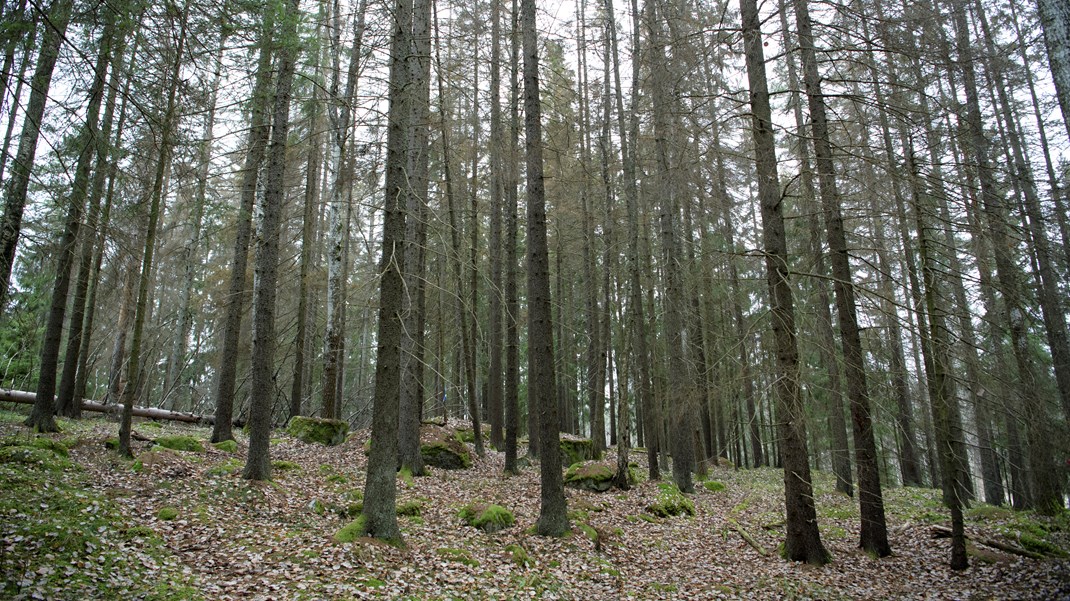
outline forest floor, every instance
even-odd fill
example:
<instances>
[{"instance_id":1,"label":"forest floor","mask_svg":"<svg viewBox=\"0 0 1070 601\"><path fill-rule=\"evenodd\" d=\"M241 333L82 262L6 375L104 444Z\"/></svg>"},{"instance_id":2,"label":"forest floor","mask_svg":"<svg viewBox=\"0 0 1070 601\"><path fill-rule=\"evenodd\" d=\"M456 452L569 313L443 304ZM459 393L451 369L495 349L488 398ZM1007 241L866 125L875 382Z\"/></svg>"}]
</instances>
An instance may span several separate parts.
<instances>
[{"instance_id":1,"label":"forest floor","mask_svg":"<svg viewBox=\"0 0 1070 601\"><path fill-rule=\"evenodd\" d=\"M769 468L753 470L713 469L709 477L725 486L697 486L694 517L655 518L646 510L661 492L658 483L643 481L630 490L599 493L566 489L573 532L559 539L531 534L539 506L538 469L528 467L519 476L503 477L504 454L490 450L470 470L431 470L428 477L398 479L398 501L409 515L399 516L405 545L397 547L366 539L341 544L332 537L350 521L364 482L366 430L336 448L305 444L280 432L272 440L273 482L251 483L239 477L247 444L240 434L236 453L225 452L206 444L202 452L151 451L148 440L172 433L208 439L208 429L138 422L137 461L122 460L103 443L117 431L115 423L98 418L61 422L62 434L36 436L20 425L21 415L0 410L0 599L512 599L1070 599L1070 511L1054 519L978 504L968 511L967 532L971 539L971 568L959 573L948 569L949 539L933 537L933 527L950 525L937 490L910 488L884 490L893 556L878 560L857 549L858 509L855 500L835 492L829 474L814 473L821 535L834 561L821 569L785 561L776 552L784 536L782 472ZM502 504L516 514L516 525L491 535L463 524L458 509L471 501ZM1044 558L1029 558L999 550L980 541L1031 550Z\"/></svg>"}]
</instances>

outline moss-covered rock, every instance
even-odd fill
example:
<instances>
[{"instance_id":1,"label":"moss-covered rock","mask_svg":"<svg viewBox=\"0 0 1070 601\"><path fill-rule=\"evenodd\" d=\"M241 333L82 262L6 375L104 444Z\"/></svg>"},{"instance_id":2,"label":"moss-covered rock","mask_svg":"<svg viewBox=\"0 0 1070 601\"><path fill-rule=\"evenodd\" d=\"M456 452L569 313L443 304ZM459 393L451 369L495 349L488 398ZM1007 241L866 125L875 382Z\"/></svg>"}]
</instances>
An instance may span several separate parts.
<instances>
[{"instance_id":1,"label":"moss-covered rock","mask_svg":"<svg viewBox=\"0 0 1070 601\"><path fill-rule=\"evenodd\" d=\"M160 520L167 521L171 521L178 517L179 512L176 508L172 507L163 507L158 512L157 516Z\"/></svg>"},{"instance_id":2,"label":"moss-covered rock","mask_svg":"<svg viewBox=\"0 0 1070 601\"><path fill-rule=\"evenodd\" d=\"M301 466L295 462L287 460L276 460L272 462L272 469L279 471L297 471L301 469Z\"/></svg>"},{"instance_id":3,"label":"moss-covered rock","mask_svg":"<svg viewBox=\"0 0 1070 601\"><path fill-rule=\"evenodd\" d=\"M228 453L233 453L237 452L238 447L236 441L231 439L214 443L212 443L213 447L221 451Z\"/></svg>"},{"instance_id":4,"label":"moss-covered rock","mask_svg":"<svg viewBox=\"0 0 1070 601\"><path fill-rule=\"evenodd\" d=\"M169 449L180 451L193 452L203 452L204 448L202 442L198 439L192 436L184 435L175 435L173 436L161 436L154 441L156 445Z\"/></svg>"},{"instance_id":5,"label":"moss-covered rock","mask_svg":"<svg viewBox=\"0 0 1070 601\"><path fill-rule=\"evenodd\" d=\"M468 525L482 530L488 533L500 531L515 524L515 518L512 512L502 506L494 504L470 503L460 510L459 515Z\"/></svg>"},{"instance_id":6,"label":"moss-covered rock","mask_svg":"<svg viewBox=\"0 0 1070 601\"><path fill-rule=\"evenodd\" d=\"M573 463L568 469L564 477L564 484L571 487L596 492L604 492L612 488L615 472L611 466L605 463L589 462Z\"/></svg>"},{"instance_id":7,"label":"moss-covered rock","mask_svg":"<svg viewBox=\"0 0 1070 601\"><path fill-rule=\"evenodd\" d=\"M345 442L349 429L348 422L343 421L300 416L293 416L286 427L286 432L291 436L309 444L319 443L328 446L335 446Z\"/></svg>"},{"instance_id":8,"label":"moss-covered rock","mask_svg":"<svg viewBox=\"0 0 1070 601\"><path fill-rule=\"evenodd\" d=\"M589 439L562 434L559 440L559 444L562 464L564 468L580 462L600 459L600 456L595 457L593 442Z\"/></svg>"},{"instance_id":9,"label":"moss-covered rock","mask_svg":"<svg viewBox=\"0 0 1070 601\"><path fill-rule=\"evenodd\" d=\"M674 483L665 482L658 484L659 491L657 499L646 510L655 516L665 518L686 514L693 517L696 511L693 502L685 496Z\"/></svg>"},{"instance_id":10,"label":"moss-covered rock","mask_svg":"<svg viewBox=\"0 0 1070 601\"><path fill-rule=\"evenodd\" d=\"M722 482L713 480L702 482L702 486L707 490L711 492L718 492L723 491L727 488Z\"/></svg>"},{"instance_id":11,"label":"moss-covered rock","mask_svg":"<svg viewBox=\"0 0 1070 601\"><path fill-rule=\"evenodd\" d=\"M422 426L421 431L421 455L426 465L443 469L466 469L472 466L472 457L467 447L452 430L435 426Z\"/></svg>"}]
</instances>

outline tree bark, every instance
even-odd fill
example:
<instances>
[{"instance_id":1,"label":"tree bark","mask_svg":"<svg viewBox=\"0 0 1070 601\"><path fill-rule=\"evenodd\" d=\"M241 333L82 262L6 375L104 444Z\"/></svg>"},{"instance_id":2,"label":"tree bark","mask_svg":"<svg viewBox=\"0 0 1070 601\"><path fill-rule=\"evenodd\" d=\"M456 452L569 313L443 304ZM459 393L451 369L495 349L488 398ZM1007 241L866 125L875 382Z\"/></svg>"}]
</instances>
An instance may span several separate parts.
<instances>
[{"instance_id":1,"label":"tree bark","mask_svg":"<svg viewBox=\"0 0 1070 601\"><path fill-rule=\"evenodd\" d=\"M47 20L50 26L46 27L33 76L30 82L31 92L27 105L18 147L12 165L12 170L4 189L5 206L0 229L0 314L2 314L7 301L11 274L21 229L22 221L43 115L56 62L72 11L73 0L54 0L48 10ZM51 416L52 399L47 399L48 406L34 412L41 415L33 419L33 426L48 431L56 431Z\"/></svg>"},{"instance_id":2,"label":"tree bark","mask_svg":"<svg viewBox=\"0 0 1070 601\"><path fill-rule=\"evenodd\" d=\"M181 66L184 58L188 21L188 0L177 17L180 21L173 63L169 74L166 107L162 117L162 130L158 141L159 149L148 211L143 253L139 269L139 276L130 352L127 367L127 385L123 392L123 408L119 431L119 454L126 457L132 456L130 441L132 410L136 397L142 390L142 342L144 328L150 309L149 298L156 244L156 238L163 197L164 178L169 168L174 144L172 139L177 123L177 100Z\"/></svg>"},{"instance_id":3,"label":"tree bark","mask_svg":"<svg viewBox=\"0 0 1070 601\"><path fill-rule=\"evenodd\" d=\"M831 558L820 541L806 446L805 425L799 385L799 364L795 325L794 304L789 278L782 198L780 193L768 90L757 0L741 0L742 27L749 86L753 137L755 146L765 257L776 362L776 380L774 389L777 406L781 454L784 469L786 524L785 558L823 566Z\"/></svg>"},{"instance_id":4,"label":"tree bark","mask_svg":"<svg viewBox=\"0 0 1070 601\"><path fill-rule=\"evenodd\" d=\"M222 343L220 349L220 362L214 391L215 421L210 441L217 442L233 439L232 420L242 315L247 296L247 268L252 229L253 209L257 194L259 173L267 147L271 125L268 117L270 108L275 17L274 10L264 10L259 43L259 54L250 107L250 126L241 183L241 193L236 224L236 231L230 277L225 302Z\"/></svg>"},{"instance_id":5,"label":"tree bark","mask_svg":"<svg viewBox=\"0 0 1070 601\"><path fill-rule=\"evenodd\" d=\"M298 0L289 0L280 10L280 40L272 115L271 145L268 150L263 198L260 202L254 265L254 283L252 307L252 344L250 398L248 427L249 435L249 449L242 477L249 480L266 480L271 478L270 441L276 387L274 362L277 343L275 325L279 255L280 227L285 200L285 181L287 162L290 105L296 60L298 52L297 25L301 17Z\"/></svg>"},{"instance_id":6,"label":"tree bark","mask_svg":"<svg viewBox=\"0 0 1070 601\"><path fill-rule=\"evenodd\" d=\"M865 361L859 330L854 286L832 151L825 106L817 64L807 0L794 0L799 42L802 58L804 82L808 97L819 186L829 247L842 349L844 356L846 390L851 409L861 514L860 547L880 557L890 554L877 458L877 454L864 365Z\"/></svg>"},{"instance_id":7,"label":"tree bark","mask_svg":"<svg viewBox=\"0 0 1070 601\"><path fill-rule=\"evenodd\" d=\"M561 536L569 529L563 485L559 444L559 423L554 391L554 347L550 292L542 144L538 44L535 0L521 0L521 14L525 123L526 141L528 244L527 252L528 340L529 406L537 410L540 447L540 512L535 531L542 536Z\"/></svg>"}]
</instances>

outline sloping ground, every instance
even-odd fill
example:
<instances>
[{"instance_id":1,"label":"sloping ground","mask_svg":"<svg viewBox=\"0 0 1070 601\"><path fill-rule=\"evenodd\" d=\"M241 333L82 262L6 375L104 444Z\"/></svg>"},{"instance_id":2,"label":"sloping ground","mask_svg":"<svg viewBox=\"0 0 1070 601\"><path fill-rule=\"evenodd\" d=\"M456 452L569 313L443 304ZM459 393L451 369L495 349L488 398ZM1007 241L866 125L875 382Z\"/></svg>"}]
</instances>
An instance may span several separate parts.
<instances>
[{"instance_id":1,"label":"sloping ground","mask_svg":"<svg viewBox=\"0 0 1070 601\"><path fill-rule=\"evenodd\" d=\"M835 562L821 569L784 562L775 552L783 534L781 475L775 470L715 470L711 475L726 487L715 492L701 486L693 497L696 517L654 518L646 510L661 493L656 483L643 482L631 491L598 493L566 489L574 532L563 539L545 539L528 533L538 515L538 472L530 467L517 477L502 477L503 455L492 451L468 470L433 470L426 478L399 478L399 503L408 507L400 520L406 545L401 549L368 540L337 544L332 536L355 517L363 487L367 431L357 432L339 447L308 445L279 432L271 447L276 466L274 482L254 485L239 478L246 446L243 438L234 454L206 446L205 452L152 451L135 462L121 460L103 444L115 431L114 423L94 420L61 423L66 432L50 437L70 447L69 466L47 470L29 463L0 463L0 489L5 510L0 516L0 598L208 599L621 599L1060 599L1070 597L1070 559L1027 559L978 544L968 571L953 574L947 567L948 541L931 537L932 526L948 522L936 490L895 488L886 492L894 557L874 560L856 549L857 508L852 500L832 492L832 479L818 473L818 509L823 536ZM969 512L968 535L1050 553L1068 548L1069 516L1050 520L983 506ZM491 535L464 524L457 511L471 501L500 504L515 513L517 524ZM0 412L0 440L31 444L35 437L17 425L18 414ZM134 429L149 440L169 433L208 437L207 429L141 423ZM66 529L83 516L97 516L85 528L95 536L59 546L51 532ZM11 512L8 501L18 502L24 509Z\"/></svg>"}]
</instances>

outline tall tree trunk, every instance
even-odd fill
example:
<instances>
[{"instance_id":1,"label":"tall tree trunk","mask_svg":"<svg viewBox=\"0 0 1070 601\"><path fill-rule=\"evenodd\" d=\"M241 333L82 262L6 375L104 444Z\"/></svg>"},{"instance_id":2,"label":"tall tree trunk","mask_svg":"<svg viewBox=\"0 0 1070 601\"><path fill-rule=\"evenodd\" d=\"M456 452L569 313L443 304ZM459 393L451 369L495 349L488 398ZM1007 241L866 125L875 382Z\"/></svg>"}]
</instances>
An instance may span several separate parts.
<instances>
[{"instance_id":1,"label":"tall tree trunk","mask_svg":"<svg viewBox=\"0 0 1070 601\"><path fill-rule=\"evenodd\" d=\"M136 397L142 391L142 342L144 326L150 309L149 298L157 231L163 197L165 176L168 170L174 145L172 138L177 125L177 96L186 41L188 10L188 3L181 8L177 17L180 21L173 63L169 74L166 107L162 117L162 125L158 143L159 149L148 211L143 253L139 270L139 280L129 358L127 366L127 385L123 392L123 407L119 431L119 454L126 457L132 456L130 437L132 426L132 412ZM172 4L167 10L170 14L175 8Z\"/></svg>"},{"instance_id":2,"label":"tall tree trunk","mask_svg":"<svg viewBox=\"0 0 1070 601\"><path fill-rule=\"evenodd\" d=\"M505 473L518 474L517 458L518 454L518 432L520 428L519 385L519 351L518 248L519 227L518 208L519 162L519 59L520 53L518 0L512 0L511 6L509 119L508 154L504 172L505 262L504 286L505 298L505 371L504 395L505 447Z\"/></svg>"},{"instance_id":3,"label":"tall tree trunk","mask_svg":"<svg viewBox=\"0 0 1070 601\"><path fill-rule=\"evenodd\" d=\"M1021 296L1022 286L1021 275L1013 257L1014 249L1007 231L1007 212L999 196L988 156L989 142L985 133L980 108L972 50L964 3L956 0L949 5L954 26L958 66L963 76L967 107L966 124L969 136L967 142L980 187L981 204L987 221L986 226L992 240L995 258L997 283L1007 311L1012 346L1018 370L1018 383L1030 432L1029 459L1033 474L1033 502L1038 510L1045 512L1054 511L1063 505L1053 459L1047 451L1051 437L1043 401L1037 389L1040 374L1028 348L1026 314Z\"/></svg>"},{"instance_id":4,"label":"tall tree trunk","mask_svg":"<svg viewBox=\"0 0 1070 601\"><path fill-rule=\"evenodd\" d=\"M407 58L410 84L414 88L413 95L408 164L409 181L405 189L407 213L405 247L405 287L409 293L403 298L403 313L405 322L401 360L402 379L401 383L399 431L399 466L410 468L412 475L423 475L425 471L420 450L419 434L424 394L425 329L425 312L426 249L428 212L427 202L428 182L428 133L431 53L429 11L423 4L429 4L431 0L416 0L414 4L412 48Z\"/></svg>"},{"instance_id":5,"label":"tall tree trunk","mask_svg":"<svg viewBox=\"0 0 1070 601\"><path fill-rule=\"evenodd\" d=\"M535 0L521 0L521 19L523 50L524 103L526 143L528 243L527 257L528 339L529 406L538 411L540 451L540 513L536 526L536 533L546 536L561 536L569 529L563 485L559 444L559 423L554 391L554 352L549 273L542 144L538 44Z\"/></svg>"},{"instance_id":6,"label":"tall tree trunk","mask_svg":"<svg viewBox=\"0 0 1070 601\"><path fill-rule=\"evenodd\" d=\"M677 238L682 230L679 221L679 206L669 153L669 143L673 135L670 117L674 101L670 96L668 76L672 66L667 58L661 22L669 16L655 10L654 2L649 2L645 8L648 12L645 17L650 37L654 74L651 81L653 101L655 149L657 165L657 188L662 196L660 206L660 232L664 258L663 272L666 283L664 302L664 335L667 347L669 372L676 378L685 378L683 382L675 381L667 393L671 415L670 443L673 460L673 479L682 492L693 492L691 474L694 464L694 450L691 430L693 410L690 399L692 385L686 359L688 334L683 317L682 259Z\"/></svg>"},{"instance_id":7,"label":"tall tree trunk","mask_svg":"<svg viewBox=\"0 0 1070 601\"><path fill-rule=\"evenodd\" d=\"M1048 60L1055 86L1064 124L1070 136L1070 4L1060 0L1037 0L1041 25L1048 54Z\"/></svg>"},{"instance_id":8,"label":"tall tree trunk","mask_svg":"<svg viewBox=\"0 0 1070 601\"><path fill-rule=\"evenodd\" d=\"M295 330L294 361L290 398L289 417L303 415L306 410L305 404L306 392L311 380L310 360L305 354L311 350L312 335L309 330L315 330L315 320L311 319L310 296L310 283L314 252L318 252L317 228L321 191L322 164L324 160L324 133L326 122L322 92L324 84L323 63L327 49L313 53L311 69L315 77L309 111L309 142L302 216L301 245L298 281L298 305ZM319 9L316 39L322 39L327 17L327 2L322 2Z\"/></svg>"},{"instance_id":9,"label":"tall tree trunk","mask_svg":"<svg viewBox=\"0 0 1070 601\"><path fill-rule=\"evenodd\" d=\"M271 477L270 440L276 387L274 359L276 346L275 322L279 257L280 228L285 200L285 182L287 159L290 105L296 60L298 52L297 25L301 18L300 0L290 0L280 7L279 44L277 74L271 119L272 127L265 171L264 195L260 202L254 265L254 281L252 307L252 344L250 396L248 428L249 434L249 449L242 477L249 480L266 480Z\"/></svg>"},{"instance_id":10,"label":"tall tree trunk","mask_svg":"<svg viewBox=\"0 0 1070 601\"><path fill-rule=\"evenodd\" d=\"M398 0L394 5L390 54L389 100L385 196L380 279L380 301L372 427L373 446L369 458L363 514L363 533L380 539L395 540L400 538L395 509L398 456L398 432L402 330L401 319L405 250L407 172L410 162L416 87L428 84L411 80L414 43L414 21L427 18L425 14L415 17L414 8L424 12L431 10L431 3L422 2L415 6L410 0Z\"/></svg>"},{"instance_id":11,"label":"tall tree trunk","mask_svg":"<svg viewBox=\"0 0 1070 601\"><path fill-rule=\"evenodd\" d=\"M803 79L808 97L819 186L829 247L844 363L847 394L851 410L861 515L860 548L883 558L890 554L873 427L864 363L865 359L859 331L855 294L840 198L837 186L825 105L817 64L807 0L794 0L794 4L803 69Z\"/></svg>"},{"instance_id":12,"label":"tall tree trunk","mask_svg":"<svg viewBox=\"0 0 1070 601\"><path fill-rule=\"evenodd\" d=\"M76 419L81 416L81 404L85 391L87 362L92 331L97 276L99 269L96 250L110 215L110 195L101 216L101 202L104 195L104 186L114 173L114 164L108 159L113 155L110 147L117 100L120 87L120 72L123 66L124 39L128 32L120 31L113 45L111 61L116 64L109 76L106 106L100 130L100 139L95 148L93 176L90 190L86 220L87 232L83 239L72 307L62 373L57 391L57 412ZM125 96L120 114L119 136L122 132L126 103ZM116 146L122 140L117 135Z\"/></svg>"},{"instance_id":13,"label":"tall tree trunk","mask_svg":"<svg viewBox=\"0 0 1070 601\"><path fill-rule=\"evenodd\" d=\"M487 406L490 425L490 445L496 449L503 449L503 372L502 269L502 225L504 177L503 172L504 139L501 120L501 4L502 0L491 0L490 129L490 213L489 236L490 283L488 303L488 349L489 353Z\"/></svg>"},{"instance_id":14,"label":"tall tree trunk","mask_svg":"<svg viewBox=\"0 0 1070 601\"><path fill-rule=\"evenodd\" d=\"M25 113L22 131L9 178L4 189L5 206L0 229L0 314L2 314L7 301L11 274L20 233L30 178L32 173L41 124L60 45L64 38L72 10L73 0L55 0L48 9L47 22L34 73L30 82L31 91ZM51 415L52 398L47 398L48 407L35 408L34 413L41 416L32 419L33 426L48 431L56 431Z\"/></svg>"},{"instance_id":15,"label":"tall tree trunk","mask_svg":"<svg viewBox=\"0 0 1070 601\"><path fill-rule=\"evenodd\" d=\"M340 413L345 311L346 305L344 293L348 271L345 267L349 236L355 152L351 138L357 98L360 61L365 24L367 0L362 0L354 17L354 39L346 79L344 95L339 98L337 93L338 61L336 53L334 80L332 84L332 100L338 105L331 112L334 144L337 155L331 199L328 244L327 319L324 349L324 359L322 416L329 419L337 419ZM336 26L335 36L340 35L340 15L336 12L334 19Z\"/></svg>"},{"instance_id":16,"label":"tall tree trunk","mask_svg":"<svg viewBox=\"0 0 1070 601\"><path fill-rule=\"evenodd\" d=\"M177 406L179 393L177 389L186 360L186 349L193 323L194 315L190 307L195 280L200 263L196 253L201 241L213 144L213 136L223 61L223 51L231 25L221 16L220 35L215 55L215 68L209 96L201 143L198 149L195 194L190 237L182 251L183 284L178 311L179 323L166 366L163 400L171 396L171 407Z\"/></svg>"},{"instance_id":17,"label":"tall tree trunk","mask_svg":"<svg viewBox=\"0 0 1070 601\"><path fill-rule=\"evenodd\" d=\"M799 382L799 364L795 325L793 296L789 279L784 219L777 166L757 0L741 0L742 28L750 94L750 101L763 231L763 240L776 360L775 394L781 443L781 457L784 469L786 521L785 558L823 566L831 558L820 541L806 443L805 424Z\"/></svg>"},{"instance_id":18,"label":"tall tree trunk","mask_svg":"<svg viewBox=\"0 0 1070 601\"><path fill-rule=\"evenodd\" d=\"M269 111L270 107L275 19L274 10L264 10L259 43L259 53L250 109L250 126L241 183L241 192L230 277L225 302L222 343L220 349L220 362L214 392L215 418L211 441L218 442L233 439L232 420L242 315L246 298L248 253L252 232L253 207L256 199L260 169L264 159L270 133Z\"/></svg>"}]
</instances>

